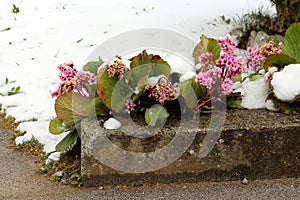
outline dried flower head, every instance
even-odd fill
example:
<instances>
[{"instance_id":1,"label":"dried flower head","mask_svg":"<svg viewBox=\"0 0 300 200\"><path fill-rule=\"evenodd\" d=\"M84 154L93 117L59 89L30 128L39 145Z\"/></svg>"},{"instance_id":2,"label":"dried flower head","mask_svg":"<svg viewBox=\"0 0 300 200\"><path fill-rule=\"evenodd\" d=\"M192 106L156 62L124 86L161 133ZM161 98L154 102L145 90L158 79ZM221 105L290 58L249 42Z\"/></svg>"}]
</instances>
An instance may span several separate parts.
<instances>
[{"instance_id":1,"label":"dried flower head","mask_svg":"<svg viewBox=\"0 0 300 200\"><path fill-rule=\"evenodd\" d=\"M273 54L281 54L282 52L282 44L279 44L277 48L276 46L275 48L274 41L271 41L267 43L258 48L257 53L264 56L265 57L266 57Z\"/></svg>"},{"instance_id":2,"label":"dried flower head","mask_svg":"<svg viewBox=\"0 0 300 200\"><path fill-rule=\"evenodd\" d=\"M174 100L176 99L178 95L177 84L173 84L165 77L161 77L158 81L158 82L152 89L150 95L149 93L149 98L153 99L157 101L162 105L164 105L165 101Z\"/></svg>"},{"instance_id":3,"label":"dried flower head","mask_svg":"<svg viewBox=\"0 0 300 200\"><path fill-rule=\"evenodd\" d=\"M62 81L59 86L55 92L51 93L52 97L53 98L61 95L68 92L72 92L73 91L75 87L76 80L77 79L73 78L70 80Z\"/></svg>"},{"instance_id":4,"label":"dried flower head","mask_svg":"<svg viewBox=\"0 0 300 200\"><path fill-rule=\"evenodd\" d=\"M122 78L124 74L128 71L128 69L124 63L119 59L118 58L113 61L113 64L109 65L107 70L108 74L108 77L112 77L116 74L119 78L120 79Z\"/></svg>"}]
</instances>

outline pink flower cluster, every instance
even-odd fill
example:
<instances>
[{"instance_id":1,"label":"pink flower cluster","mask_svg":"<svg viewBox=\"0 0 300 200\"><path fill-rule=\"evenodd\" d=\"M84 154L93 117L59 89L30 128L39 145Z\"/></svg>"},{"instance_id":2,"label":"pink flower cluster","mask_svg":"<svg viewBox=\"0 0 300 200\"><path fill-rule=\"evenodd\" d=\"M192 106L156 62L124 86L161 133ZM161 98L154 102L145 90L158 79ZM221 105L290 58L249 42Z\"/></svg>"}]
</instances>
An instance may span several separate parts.
<instances>
[{"instance_id":1,"label":"pink flower cluster","mask_svg":"<svg viewBox=\"0 0 300 200\"><path fill-rule=\"evenodd\" d=\"M253 72L257 72L258 70L259 64L260 66L261 60L262 62L265 58L264 56L258 53L259 47L257 46L253 47L248 47L247 50L247 67L248 69L251 68Z\"/></svg>"},{"instance_id":2,"label":"pink flower cluster","mask_svg":"<svg viewBox=\"0 0 300 200\"><path fill-rule=\"evenodd\" d=\"M83 95L88 96L89 96L89 94L87 90L87 85L95 85L97 80L95 75L89 72L83 71L77 71L77 70L74 66L73 62L69 62L71 63L65 63L58 66L58 68L60 72L58 76L61 81L60 85L58 86L57 90L51 93L52 98L53 98L68 92L72 92L76 90Z\"/></svg>"},{"instance_id":3,"label":"pink flower cluster","mask_svg":"<svg viewBox=\"0 0 300 200\"><path fill-rule=\"evenodd\" d=\"M74 67L74 66L73 62L69 62L71 63L65 63L58 66L58 68L60 72L58 76L61 81L69 81L74 78L77 72L77 71Z\"/></svg>"},{"instance_id":4,"label":"pink flower cluster","mask_svg":"<svg viewBox=\"0 0 300 200\"><path fill-rule=\"evenodd\" d=\"M226 70L226 75L230 76L234 76L243 72L246 66L242 57L234 57L234 56L229 54L223 53L223 55L222 53L217 61L216 59L216 64L222 68L225 68Z\"/></svg>"},{"instance_id":5,"label":"pink flower cluster","mask_svg":"<svg viewBox=\"0 0 300 200\"><path fill-rule=\"evenodd\" d=\"M151 87L151 92L148 97L157 101L162 105L164 105L165 101L170 100L175 100L177 97L177 86L176 84L172 84L166 77L161 77L156 85L152 88Z\"/></svg>"},{"instance_id":6,"label":"pink flower cluster","mask_svg":"<svg viewBox=\"0 0 300 200\"><path fill-rule=\"evenodd\" d=\"M220 56L215 62L213 59L214 54L210 53L205 53L199 56L199 61L203 68L204 66L204 72L199 72L196 76L195 81L204 86L210 90L220 90L219 95L228 95L232 92L233 88L233 82L230 77L240 74L246 69L246 64L242 57L235 57L234 52L237 46L237 43L233 41L230 35L226 35L226 37L218 39L217 41L220 46L221 51L220 52Z\"/></svg>"},{"instance_id":7,"label":"pink flower cluster","mask_svg":"<svg viewBox=\"0 0 300 200\"><path fill-rule=\"evenodd\" d=\"M134 109L135 109L136 105L133 101L132 99L127 99L129 100L126 100L125 104L127 108L126 111L129 115Z\"/></svg>"},{"instance_id":8,"label":"pink flower cluster","mask_svg":"<svg viewBox=\"0 0 300 200\"><path fill-rule=\"evenodd\" d=\"M211 53L204 53L200 55L199 59L199 63L203 66L207 66L207 67L215 64L214 63L213 56L215 56Z\"/></svg>"},{"instance_id":9,"label":"pink flower cluster","mask_svg":"<svg viewBox=\"0 0 300 200\"><path fill-rule=\"evenodd\" d=\"M209 70L205 72L200 72L196 75L195 80L197 82L204 86L208 89L211 89L216 82L221 76L221 74L222 70L218 67L216 67L214 68Z\"/></svg>"},{"instance_id":10,"label":"pink flower cluster","mask_svg":"<svg viewBox=\"0 0 300 200\"><path fill-rule=\"evenodd\" d=\"M87 85L95 85L97 81L96 77L93 73L86 71L79 71L75 76L76 81L75 86L78 91L79 92L84 95L89 96L89 95L86 90Z\"/></svg>"},{"instance_id":11,"label":"pink flower cluster","mask_svg":"<svg viewBox=\"0 0 300 200\"><path fill-rule=\"evenodd\" d=\"M227 78L222 82L221 86L222 88L222 93L223 95L227 95L231 94L231 93L233 90L233 81L231 79Z\"/></svg>"},{"instance_id":12,"label":"pink flower cluster","mask_svg":"<svg viewBox=\"0 0 300 200\"><path fill-rule=\"evenodd\" d=\"M230 55L233 55L235 48L236 50L237 44L237 43L233 41L230 35L228 33L225 38L221 38L216 41L220 44L221 50L223 52Z\"/></svg>"}]
</instances>

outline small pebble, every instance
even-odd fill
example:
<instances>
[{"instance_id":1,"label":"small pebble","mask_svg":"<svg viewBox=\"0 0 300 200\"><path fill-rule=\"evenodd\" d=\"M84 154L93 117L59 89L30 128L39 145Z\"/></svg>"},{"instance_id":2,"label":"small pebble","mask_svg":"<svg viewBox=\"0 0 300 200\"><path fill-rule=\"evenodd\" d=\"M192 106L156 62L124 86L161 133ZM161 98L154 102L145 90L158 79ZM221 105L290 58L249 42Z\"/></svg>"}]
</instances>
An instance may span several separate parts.
<instances>
[{"instance_id":1,"label":"small pebble","mask_svg":"<svg viewBox=\"0 0 300 200\"><path fill-rule=\"evenodd\" d=\"M104 190L104 188L105 187L101 186L97 188L100 190Z\"/></svg>"},{"instance_id":2,"label":"small pebble","mask_svg":"<svg viewBox=\"0 0 300 200\"><path fill-rule=\"evenodd\" d=\"M195 154L195 151L194 150L190 150L189 152L191 155Z\"/></svg>"},{"instance_id":3,"label":"small pebble","mask_svg":"<svg viewBox=\"0 0 300 200\"><path fill-rule=\"evenodd\" d=\"M242 180L242 184L247 185L249 182L247 178L245 178Z\"/></svg>"}]
</instances>

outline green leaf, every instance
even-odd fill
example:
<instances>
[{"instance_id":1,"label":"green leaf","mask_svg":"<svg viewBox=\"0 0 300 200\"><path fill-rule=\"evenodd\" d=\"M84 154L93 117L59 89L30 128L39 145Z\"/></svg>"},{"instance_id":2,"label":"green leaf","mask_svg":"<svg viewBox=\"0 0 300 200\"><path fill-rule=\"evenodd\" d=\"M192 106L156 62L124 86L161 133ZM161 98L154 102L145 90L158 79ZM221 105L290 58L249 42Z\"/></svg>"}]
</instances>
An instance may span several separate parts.
<instances>
[{"instance_id":1,"label":"green leaf","mask_svg":"<svg viewBox=\"0 0 300 200\"><path fill-rule=\"evenodd\" d=\"M150 64L150 57L147 53L145 49L143 52L136 56L130 59L131 63L130 64L130 68L132 69L136 67L141 65Z\"/></svg>"},{"instance_id":2,"label":"green leaf","mask_svg":"<svg viewBox=\"0 0 300 200\"><path fill-rule=\"evenodd\" d=\"M58 97L55 102L55 110L58 118L62 120L65 125L70 126L74 125L77 122L87 116L86 109L86 105L90 102L89 98L81 95L82 94L70 92L59 96Z\"/></svg>"},{"instance_id":3,"label":"green leaf","mask_svg":"<svg viewBox=\"0 0 300 200\"><path fill-rule=\"evenodd\" d=\"M79 43L84 39L82 38L78 40L77 39L76 43Z\"/></svg>"},{"instance_id":4,"label":"green leaf","mask_svg":"<svg viewBox=\"0 0 300 200\"><path fill-rule=\"evenodd\" d=\"M131 69L132 70L137 67L142 67L143 70L150 71L149 77L158 76L163 75L169 78L171 69L170 70L170 65L159 56L157 55L150 54L148 55L145 49L143 52L136 56L130 59L131 63L130 65Z\"/></svg>"},{"instance_id":5,"label":"green leaf","mask_svg":"<svg viewBox=\"0 0 300 200\"><path fill-rule=\"evenodd\" d=\"M188 108L195 109L197 106L197 101L206 94L207 91L206 88L198 83L195 82L195 77L192 78L183 82L179 83L180 91L181 91L181 95L183 98Z\"/></svg>"},{"instance_id":6,"label":"green leaf","mask_svg":"<svg viewBox=\"0 0 300 200\"><path fill-rule=\"evenodd\" d=\"M251 81L255 81L260 79L264 77L265 76L261 74L257 74L253 73L255 74L250 74L249 77L250 82Z\"/></svg>"},{"instance_id":7,"label":"green leaf","mask_svg":"<svg viewBox=\"0 0 300 200\"><path fill-rule=\"evenodd\" d=\"M227 96L227 103L228 107L235 109L243 109L243 106L240 104L242 103L241 96L238 94L229 94L231 95Z\"/></svg>"},{"instance_id":8,"label":"green leaf","mask_svg":"<svg viewBox=\"0 0 300 200\"><path fill-rule=\"evenodd\" d=\"M97 89L97 93L99 97L107 108L110 109L111 109L111 100L112 94L114 90L115 86L119 80L119 79L116 75L112 77L109 78L108 75L108 71L107 73L108 66L104 66L106 67L101 68L99 72L98 73L98 80Z\"/></svg>"},{"instance_id":9,"label":"green leaf","mask_svg":"<svg viewBox=\"0 0 300 200\"><path fill-rule=\"evenodd\" d=\"M8 94L7 92L8 96L11 96L19 93L21 88L20 86L16 87L12 87L10 91L8 91Z\"/></svg>"},{"instance_id":10,"label":"green leaf","mask_svg":"<svg viewBox=\"0 0 300 200\"><path fill-rule=\"evenodd\" d=\"M286 114L290 114L294 112L293 111L295 110L295 105L292 103L285 102L281 102L280 101L279 106L282 112Z\"/></svg>"},{"instance_id":11,"label":"green leaf","mask_svg":"<svg viewBox=\"0 0 300 200\"><path fill-rule=\"evenodd\" d=\"M57 117L55 118L50 121L49 128L50 133L54 134L57 135L55 134L60 134L62 133L70 130L69 127L68 127L64 125L62 120Z\"/></svg>"},{"instance_id":12,"label":"green leaf","mask_svg":"<svg viewBox=\"0 0 300 200\"><path fill-rule=\"evenodd\" d=\"M145 113L145 117L146 123L152 126L156 126L156 124L161 124L165 123L166 119L168 118L169 114L166 109L166 108L158 104L156 104L150 108L147 108Z\"/></svg>"},{"instance_id":13,"label":"green leaf","mask_svg":"<svg viewBox=\"0 0 300 200\"><path fill-rule=\"evenodd\" d=\"M273 54L268 56L263 64L265 70L268 71L269 68L274 66L280 69L287 65L291 64L295 64L298 62L295 59L287 55L283 54Z\"/></svg>"},{"instance_id":14,"label":"green leaf","mask_svg":"<svg viewBox=\"0 0 300 200\"><path fill-rule=\"evenodd\" d=\"M11 28L9 27L7 28L1 29L0 32L3 32L11 30Z\"/></svg>"},{"instance_id":15,"label":"green leaf","mask_svg":"<svg viewBox=\"0 0 300 200\"><path fill-rule=\"evenodd\" d=\"M86 106L86 114L89 116L97 116L104 115L108 114L108 110L103 103L99 97L96 97L90 101Z\"/></svg>"},{"instance_id":16,"label":"green leaf","mask_svg":"<svg viewBox=\"0 0 300 200\"><path fill-rule=\"evenodd\" d=\"M103 62L100 56L98 61L96 61L88 62L83 68L84 71L88 71L96 75L99 67L103 64Z\"/></svg>"},{"instance_id":17,"label":"green leaf","mask_svg":"<svg viewBox=\"0 0 300 200\"><path fill-rule=\"evenodd\" d=\"M293 58L295 58L298 63L300 62L300 26L300 22L292 24L288 29L287 29L284 40L282 48L283 54L286 54Z\"/></svg>"},{"instance_id":18,"label":"green leaf","mask_svg":"<svg viewBox=\"0 0 300 200\"><path fill-rule=\"evenodd\" d=\"M198 60L200 55L204 53L212 53L214 56L214 60L216 60L219 58L220 54L220 46L217 41L216 39L210 38L205 37L207 36L202 35L200 38L201 41L200 42L194 49L193 54L193 56L195 60L195 64L198 64L199 62Z\"/></svg>"},{"instance_id":19,"label":"green leaf","mask_svg":"<svg viewBox=\"0 0 300 200\"><path fill-rule=\"evenodd\" d=\"M121 111L125 109L125 104L126 100L130 99L130 98L134 92L134 89L130 88L125 77L125 76L120 80L119 80L115 86L111 96L111 109L117 112Z\"/></svg>"},{"instance_id":20,"label":"green leaf","mask_svg":"<svg viewBox=\"0 0 300 200\"><path fill-rule=\"evenodd\" d=\"M76 131L72 131L61 140L56 146L56 150L57 152L61 152L66 150L77 141L78 136L78 132L75 130Z\"/></svg>"}]
</instances>

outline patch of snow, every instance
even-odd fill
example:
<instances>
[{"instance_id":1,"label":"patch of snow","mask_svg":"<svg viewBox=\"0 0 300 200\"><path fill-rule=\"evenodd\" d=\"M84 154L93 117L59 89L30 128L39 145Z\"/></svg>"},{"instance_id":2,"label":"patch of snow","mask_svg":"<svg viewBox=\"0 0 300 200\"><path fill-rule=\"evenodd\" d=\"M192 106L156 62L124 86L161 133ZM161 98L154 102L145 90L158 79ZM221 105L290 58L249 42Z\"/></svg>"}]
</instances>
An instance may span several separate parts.
<instances>
[{"instance_id":1,"label":"patch of snow","mask_svg":"<svg viewBox=\"0 0 300 200\"><path fill-rule=\"evenodd\" d=\"M277 109L276 109L273 101L271 100L267 100L265 105L266 109L273 111L277 111Z\"/></svg>"},{"instance_id":2,"label":"patch of snow","mask_svg":"<svg viewBox=\"0 0 300 200\"><path fill-rule=\"evenodd\" d=\"M153 86L157 84L160 78L165 77L164 75L159 75L161 76L149 77L147 80L147 86L149 84Z\"/></svg>"},{"instance_id":3,"label":"patch of snow","mask_svg":"<svg viewBox=\"0 0 300 200\"><path fill-rule=\"evenodd\" d=\"M269 91L269 86L265 83L264 78L261 78L254 81L250 81L248 77L247 79L244 80L242 84L242 90L244 91L244 95L242 97L242 101L241 105L245 108L250 109L254 109L265 108L265 102L267 97L268 89Z\"/></svg>"},{"instance_id":4,"label":"patch of snow","mask_svg":"<svg viewBox=\"0 0 300 200\"><path fill-rule=\"evenodd\" d=\"M51 153L48 157L46 161L46 165L54 161L59 161L61 153L59 152L53 152L55 153Z\"/></svg>"},{"instance_id":5,"label":"patch of snow","mask_svg":"<svg viewBox=\"0 0 300 200\"><path fill-rule=\"evenodd\" d=\"M289 65L284 67L282 71L274 73L273 78L271 81L271 85L272 85L275 96L279 99L283 101L293 101L296 97L296 96L300 95L300 64L291 64Z\"/></svg>"},{"instance_id":6,"label":"patch of snow","mask_svg":"<svg viewBox=\"0 0 300 200\"><path fill-rule=\"evenodd\" d=\"M104 122L104 128L111 130L120 128L121 127L121 123L117 120L114 118L109 118L108 120Z\"/></svg>"},{"instance_id":7,"label":"patch of snow","mask_svg":"<svg viewBox=\"0 0 300 200\"><path fill-rule=\"evenodd\" d=\"M183 82L192 78L196 76L196 73L193 71L189 71L191 72L188 72L182 75L179 80L181 82Z\"/></svg>"}]
</instances>

